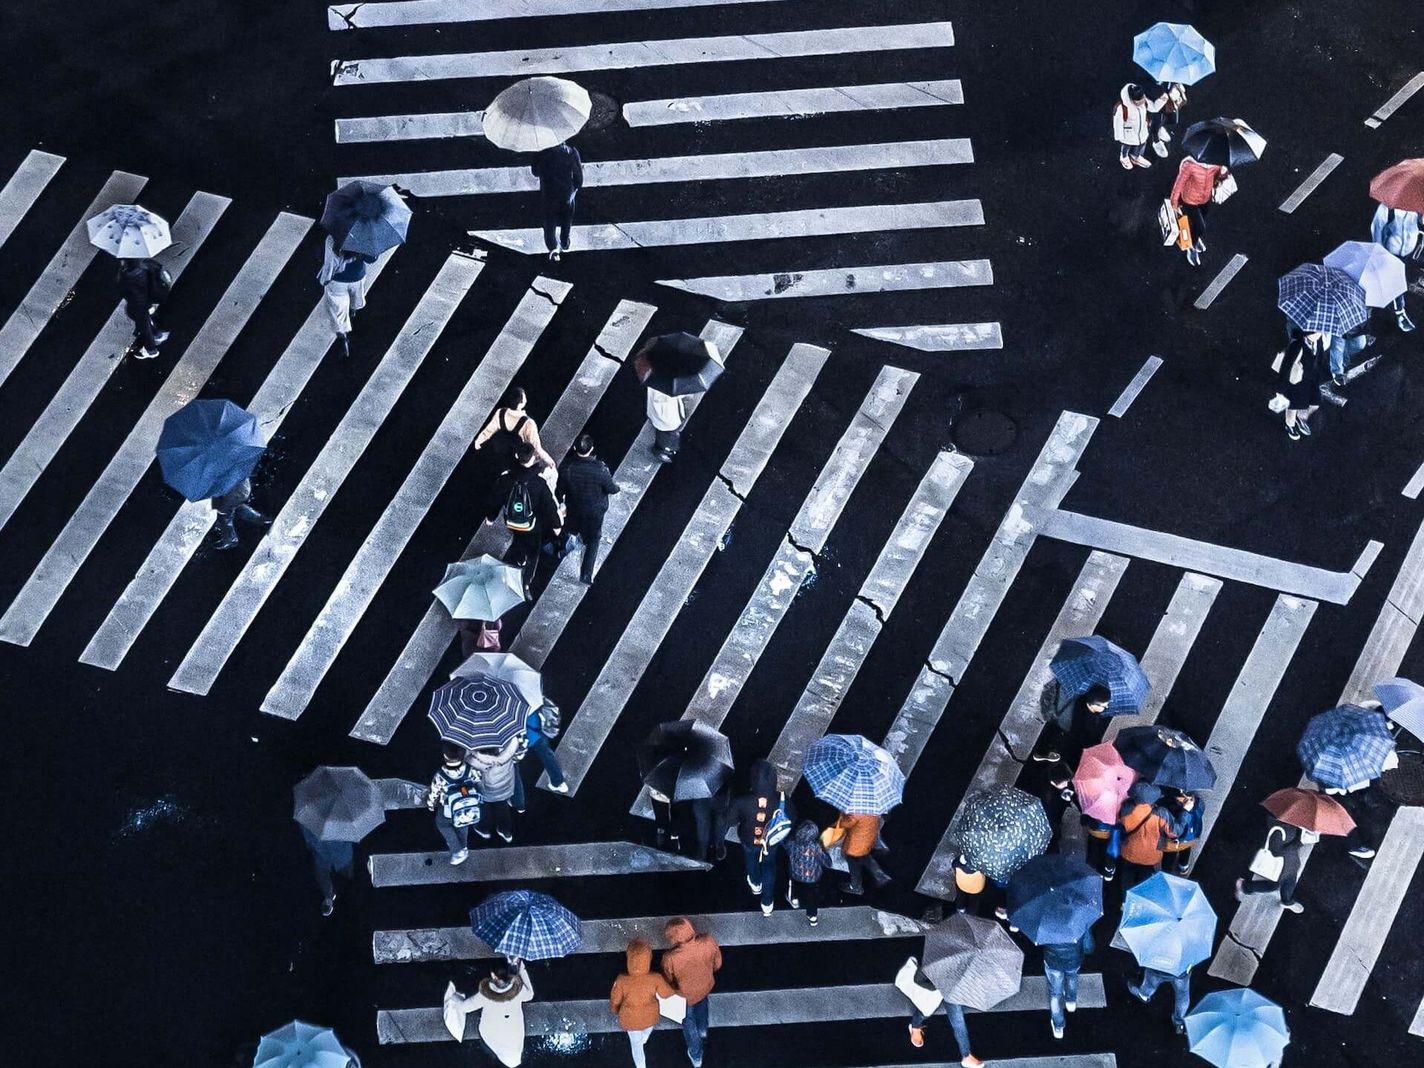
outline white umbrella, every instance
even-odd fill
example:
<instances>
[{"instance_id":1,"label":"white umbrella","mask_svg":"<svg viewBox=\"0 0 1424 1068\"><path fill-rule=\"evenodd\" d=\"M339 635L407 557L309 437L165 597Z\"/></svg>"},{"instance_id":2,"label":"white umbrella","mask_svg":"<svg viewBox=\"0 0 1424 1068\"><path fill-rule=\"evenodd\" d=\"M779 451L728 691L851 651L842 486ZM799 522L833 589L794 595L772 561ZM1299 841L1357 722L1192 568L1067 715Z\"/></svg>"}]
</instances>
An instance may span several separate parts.
<instances>
[{"instance_id":1,"label":"white umbrella","mask_svg":"<svg viewBox=\"0 0 1424 1068\"><path fill-rule=\"evenodd\" d=\"M1407 291L1406 269L1403 262L1378 243L1358 241L1346 241L1324 258L1323 265L1343 270L1364 289L1366 304L1371 307L1384 308Z\"/></svg>"},{"instance_id":2,"label":"white umbrella","mask_svg":"<svg viewBox=\"0 0 1424 1068\"><path fill-rule=\"evenodd\" d=\"M537 709L544 704L541 674L515 655L501 652L475 652L451 673L451 678L470 678L480 674L510 682L532 709Z\"/></svg>"},{"instance_id":3,"label":"white umbrella","mask_svg":"<svg viewBox=\"0 0 1424 1068\"><path fill-rule=\"evenodd\" d=\"M112 206L89 220L87 224L91 245L120 259L146 259L167 248L172 242L168 224L163 218L136 204L121 204Z\"/></svg>"},{"instance_id":4,"label":"white umbrella","mask_svg":"<svg viewBox=\"0 0 1424 1068\"><path fill-rule=\"evenodd\" d=\"M524 600L522 576L518 569L485 554L473 560L462 561L449 565L441 582L433 591L434 595L446 608L453 619L496 620L505 612Z\"/></svg>"},{"instance_id":5,"label":"white umbrella","mask_svg":"<svg viewBox=\"0 0 1424 1068\"><path fill-rule=\"evenodd\" d=\"M519 81L502 92L491 103L484 114L483 128L486 138L499 147L518 152L537 152L561 143L582 129L590 116L592 103L586 90L571 81L550 77L533 77Z\"/></svg>"}]
</instances>

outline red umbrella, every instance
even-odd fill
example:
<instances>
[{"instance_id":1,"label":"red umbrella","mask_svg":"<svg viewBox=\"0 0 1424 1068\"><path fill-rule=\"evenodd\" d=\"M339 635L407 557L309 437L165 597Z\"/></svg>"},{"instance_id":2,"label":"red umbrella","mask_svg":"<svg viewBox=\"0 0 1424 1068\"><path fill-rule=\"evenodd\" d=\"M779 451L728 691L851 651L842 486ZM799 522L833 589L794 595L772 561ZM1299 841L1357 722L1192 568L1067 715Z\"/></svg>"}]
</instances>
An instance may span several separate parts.
<instances>
[{"instance_id":1,"label":"red umbrella","mask_svg":"<svg viewBox=\"0 0 1424 1068\"><path fill-rule=\"evenodd\" d=\"M1121 805L1137 776L1136 772L1126 764L1111 743L1104 742L1084 750L1073 780L1081 811L1086 815L1108 823L1116 822Z\"/></svg>"},{"instance_id":2,"label":"red umbrella","mask_svg":"<svg viewBox=\"0 0 1424 1068\"><path fill-rule=\"evenodd\" d=\"M1380 173L1371 181L1370 194L1373 199L1392 208L1405 211L1424 212L1424 157L1404 160Z\"/></svg>"},{"instance_id":3,"label":"red umbrella","mask_svg":"<svg viewBox=\"0 0 1424 1068\"><path fill-rule=\"evenodd\" d=\"M1276 791L1260 803L1281 822L1323 835L1345 836L1355 828L1355 823L1345 808L1336 800L1318 791L1293 787Z\"/></svg>"}]
</instances>

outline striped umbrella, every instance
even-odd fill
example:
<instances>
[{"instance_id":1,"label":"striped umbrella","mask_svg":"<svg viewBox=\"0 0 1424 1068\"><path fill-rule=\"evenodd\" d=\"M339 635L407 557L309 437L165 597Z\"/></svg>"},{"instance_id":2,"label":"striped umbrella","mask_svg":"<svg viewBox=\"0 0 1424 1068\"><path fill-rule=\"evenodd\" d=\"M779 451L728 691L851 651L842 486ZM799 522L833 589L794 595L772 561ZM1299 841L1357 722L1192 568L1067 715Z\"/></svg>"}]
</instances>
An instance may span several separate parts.
<instances>
[{"instance_id":1,"label":"striped umbrella","mask_svg":"<svg viewBox=\"0 0 1424 1068\"><path fill-rule=\"evenodd\" d=\"M1279 1062L1290 1037L1282 1008L1249 988L1235 988L1207 994L1188 1014L1185 1021L1190 1051L1220 1068L1270 1068Z\"/></svg>"},{"instance_id":2,"label":"striped umbrella","mask_svg":"<svg viewBox=\"0 0 1424 1068\"><path fill-rule=\"evenodd\" d=\"M1384 762L1394 750L1394 741L1382 712L1353 705L1343 705L1311 717L1297 747L1297 754L1307 777L1324 788L1348 789L1379 777L1384 769Z\"/></svg>"},{"instance_id":3,"label":"striped umbrella","mask_svg":"<svg viewBox=\"0 0 1424 1068\"><path fill-rule=\"evenodd\" d=\"M550 895L522 890L494 894L472 909L469 915L472 932L495 952L510 958L526 960L547 960L565 956L577 950L581 944L580 919Z\"/></svg>"},{"instance_id":4,"label":"striped umbrella","mask_svg":"<svg viewBox=\"0 0 1424 1068\"><path fill-rule=\"evenodd\" d=\"M998 923L956 912L927 932L921 958L921 969L948 1002L986 1011L1020 991L1024 954Z\"/></svg>"},{"instance_id":5,"label":"striped umbrella","mask_svg":"<svg viewBox=\"0 0 1424 1068\"><path fill-rule=\"evenodd\" d=\"M1133 58L1136 63L1158 81L1194 84L1215 71L1215 48L1192 25L1158 22L1134 38Z\"/></svg>"},{"instance_id":6,"label":"striped umbrella","mask_svg":"<svg viewBox=\"0 0 1424 1068\"><path fill-rule=\"evenodd\" d=\"M261 1037L253 1063L255 1068L347 1068L354 1063L354 1058L331 1029L295 1020Z\"/></svg>"},{"instance_id":7,"label":"striped umbrella","mask_svg":"<svg viewBox=\"0 0 1424 1068\"><path fill-rule=\"evenodd\" d=\"M1119 933L1140 965L1172 975L1179 975L1195 964L1211 956L1217 917L1201 889L1195 882L1165 873L1159 872L1129 890L1125 895Z\"/></svg>"},{"instance_id":8,"label":"striped umbrella","mask_svg":"<svg viewBox=\"0 0 1424 1068\"><path fill-rule=\"evenodd\" d=\"M807 750L803 764L803 774L815 796L845 813L884 815L901 802L906 780L903 772L889 752L860 735L830 734L820 739Z\"/></svg>"},{"instance_id":9,"label":"striped umbrella","mask_svg":"<svg viewBox=\"0 0 1424 1068\"><path fill-rule=\"evenodd\" d=\"M1374 687L1374 691L1389 719L1403 727L1417 738L1424 740L1424 687L1406 678L1397 677L1377 683Z\"/></svg>"},{"instance_id":10,"label":"striped umbrella","mask_svg":"<svg viewBox=\"0 0 1424 1068\"><path fill-rule=\"evenodd\" d=\"M531 709L512 682L483 675L453 679L434 690L428 715L435 724L443 740L470 748L500 748L526 729L526 721Z\"/></svg>"},{"instance_id":11,"label":"striped umbrella","mask_svg":"<svg viewBox=\"0 0 1424 1068\"><path fill-rule=\"evenodd\" d=\"M1059 683L1061 697L1075 698L1085 693L1096 684L1107 687L1111 694L1107 715L1137 714L1150 689L1150 684L1135 656L1101 636L1093 635L1063 640L1050 663L1050 669Z\"/></svg>"},{"instance_id":12,"label":"striped umbrella","mask_svg":"<svg viewBox=\"0 0 1424 1068\"><path fill-rule=\"evenodd\" d=\"M1051 839L1051 831L1042 801L1023 790L1009 786L996 786L975 795L966 802L955 831L960 852L965 854L968 869L979 871L999 882L1005 882L1031 858L1045 852Z\"/></svg>"},{"instance_id":13,"label":"striped umbrella","mask_svg":"<svg viewBox=\"0 0 1424 1068\"><path fill-rule=\"evenodd\" d=\"M1301 264L1278 280L1278 308L1294 323L1304 331L1343 335L1366 322L1369 316L1364 289L1343 270L1318 264Z\"/></svg>"}]
</instances>

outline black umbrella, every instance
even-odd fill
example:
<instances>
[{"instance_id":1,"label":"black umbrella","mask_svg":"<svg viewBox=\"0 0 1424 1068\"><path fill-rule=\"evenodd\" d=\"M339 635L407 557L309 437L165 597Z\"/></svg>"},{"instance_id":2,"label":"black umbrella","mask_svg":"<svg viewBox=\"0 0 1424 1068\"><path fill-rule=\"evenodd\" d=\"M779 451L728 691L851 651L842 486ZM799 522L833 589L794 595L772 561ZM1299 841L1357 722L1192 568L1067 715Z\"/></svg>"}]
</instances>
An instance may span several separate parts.
<instances>
[{"instance_id":1,"label":"black umbrella","mask_svg":"<svg viewBox=\"0 0 1424 1068\"><path fill-rule=\"evenodd\" d=\"M1182 149L1203 164L1227 166L1233 168L1258 161L1266 146L1266 140L1242 120L1219 117L1197 123L1188 128L1181 138Z\"/></svg>"},{"instance_id":2,"label":"black umbrella","mask_svg":"<svg viewBox=\"0 0 1424 1068\"><path fill-rule=\"evenodd\" d=\"M393 187L362 180L349 183L327 197L320 225L331 235L337 250L375 257L405 242L412 212Z\"/></svg>"},{"instance_id":3,"label":"black umbrella","mask_svg":"<svg viewBox=\"0 0 1424 1068\"><path fill-rule=\"evenodd\" d=\"M645 387L673 396L701 393L707 390L723 371L719 352L715 344L691 334L682 332L651 338L634 356L634 368L639 380Z\"/></svg>"},{"instance_id":4,"label":"black umbrella","mask_svg":"<svg viewBox=\"0 0 1424 1068\"><path fill-rule=\"evenodd\" d=\"M657 725L638 748L638 762L645 786L675 801L694 800L713 797L726 782L733 768L733 760L729 742L726 736L697 720L682 719Z\"/></svg>"},{"instance_id":5,"label":"black umbrella","mask_svg":"<svg viewBox=\"0 0 1424 1068\"><path fill-rule=\"evenodd\" d=\"M385 821L384 803L380 790L359 768L320 766L294 787L294 819L322 841L358 842Z\"/></svg>"},{"instance_id":6,"label":"black umbrella","mask_svg":"<svg viewBox=\"0 0 1424 1068\"><path fill-rule=\"evenodd\" d=\"M1216 773L1209 759L1197 743L1181 731L1156 725L1127 727L1118 733L1112 744L1127 765L1137 772L1141 780L1159 786L1167 786L1188 791L1210 789L1216 783Z\"/></svg>"}]
</instances>

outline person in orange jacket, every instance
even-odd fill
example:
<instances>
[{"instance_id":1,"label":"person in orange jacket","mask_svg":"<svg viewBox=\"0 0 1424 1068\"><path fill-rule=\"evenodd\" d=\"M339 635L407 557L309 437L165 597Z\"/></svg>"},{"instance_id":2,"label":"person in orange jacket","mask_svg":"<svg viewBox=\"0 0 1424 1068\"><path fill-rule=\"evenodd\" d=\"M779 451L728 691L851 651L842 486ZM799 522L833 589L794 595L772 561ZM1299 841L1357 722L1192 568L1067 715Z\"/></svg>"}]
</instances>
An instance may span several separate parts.
<instances>
[{"instance_id":1,"label":"person in orange jacket","mask_svg":"<svg viewBox=\"0 0 1424 1068\"><path fill-rule=\"evenodd\" d=\"M837 839L842 843L848 867L849 879L843 891L857 895L864 893L863 876L868 872L878 888L889 882L891 877L879 865L872 855L877 843L882 820L879 815L842 813L833 825L833 832L839 830L844 834Z\"/></svg>"},{"instance_id":2,"label":"person in orange jacket","mask_svg":"<svg viewBox=\"0 0 1424 1068\"><path fill-rule=\"evenodd\" d=\"M692 1068L701 1068L704 1047L709 1025L708 996L715 985L715 974L722 964L720 945L710 933L697 933L689 919L679 917L667 922L664 933L671 946L662 953L661 968L664 978L688 1001L682 1027Z\"/></svg>"},{"instance_id":3,"label":"person in orange jacket","mask_svg":"<svg viewBox=\"0 0 1424 1068\"><path fill-rule=\"evenodd\" d=\"M652 949L648 942L640 938L632 941L626 951L627 970L616 978L610 993L610 1010L618 1016L620 1027L627 1033L635 1068L646 1068L645 1045L660 1016L659 997L670 998L677 992L661 973L651 971Z\"/></svg>"},{"instance_id":4,"label":"person in orange jacket","mask_svg":"<svg viewBox=\"0 0 1424 1068\"><path fill-rule=\"evenodd\" d=\"M1160 802L1161 789L1146 783L1134 783L1120 813L1118 824L1120 836L1119 855L1127 867L1124 876L1124 888L1130 888L1149 876L1160 867L1164 854L1163 846L1175 837L1174 825L1170 814Z\"/></svg>"}]
</instances>

